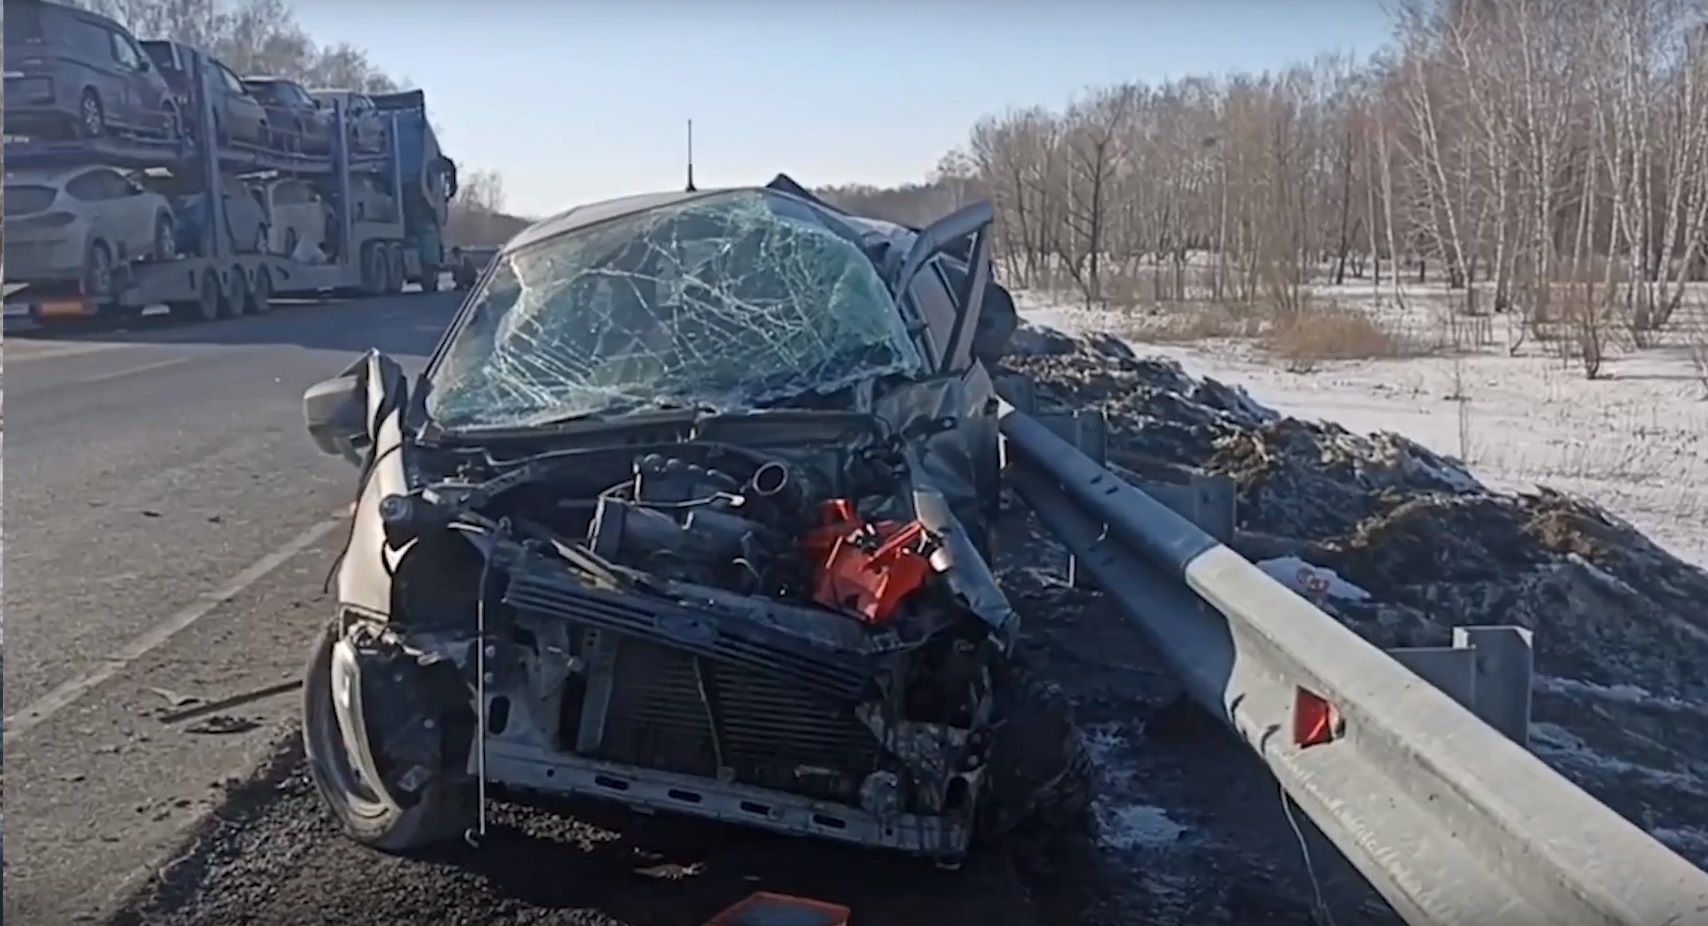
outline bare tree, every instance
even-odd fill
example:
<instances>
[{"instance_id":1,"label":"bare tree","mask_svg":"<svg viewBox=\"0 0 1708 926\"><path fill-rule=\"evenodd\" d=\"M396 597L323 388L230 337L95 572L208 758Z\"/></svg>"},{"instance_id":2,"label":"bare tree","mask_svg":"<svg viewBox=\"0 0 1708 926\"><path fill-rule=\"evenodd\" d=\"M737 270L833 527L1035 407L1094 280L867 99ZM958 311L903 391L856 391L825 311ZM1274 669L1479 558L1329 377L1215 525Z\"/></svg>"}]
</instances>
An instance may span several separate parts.
<instances>
[{"instance_id":1,"label":"bare tree","mask_svg":"<svg viewBox=\"0 0 1708 926\"><path fill-rule=\"evenodd\" d=\"M993 199L1000 217L997 256L1013 283L1074 289L1088 303L1213 301L1224 306L1263 306L1279 318L1308 311L1307 294L1368 275L1387 298L1409 313L1400 277L1424 283L1436 271L1455 292L1452 309L1439 320L1450 342L1486 334L1489 324L1465 316L1506 315L1509 350L1542 340L1593 377L1612 351L1667 339L1689 282L1708 278L1708 0L1398 0L1393 46L1365 61L1331 57L1284 71L1095 89L1056 112L1036 106L986 117L931 182L905 191L862 191L862 198L901 214L910 200L927 219L976 192Z\"/></svg>"}]
</instances>

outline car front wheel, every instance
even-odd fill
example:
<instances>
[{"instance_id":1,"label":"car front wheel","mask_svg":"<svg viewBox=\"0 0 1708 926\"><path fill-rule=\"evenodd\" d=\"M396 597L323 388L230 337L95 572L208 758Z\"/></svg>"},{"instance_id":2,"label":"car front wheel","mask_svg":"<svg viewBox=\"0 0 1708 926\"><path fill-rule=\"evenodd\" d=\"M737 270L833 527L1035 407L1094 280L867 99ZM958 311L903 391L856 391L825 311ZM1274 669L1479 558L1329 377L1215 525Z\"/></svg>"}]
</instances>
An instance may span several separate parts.
<instances>
[{"instance_id":1,"label":"car front wheel","mask_svg":"<svg viewBox=\"0 0 1708 926\"><path fill-rule=\"evenodd\" d=\"M372 754L356 649L335 623L330 621L314 644L305 674L303 692L303 741L312 780L328 808L351 839L386 852L403 853L458 837L474 818L474 808L468 790L440 781L429 782L413 799L403 800L382 782L374 783L358 767L373 768L375 763L352 758Z\"/></svg>"}]
</instances>

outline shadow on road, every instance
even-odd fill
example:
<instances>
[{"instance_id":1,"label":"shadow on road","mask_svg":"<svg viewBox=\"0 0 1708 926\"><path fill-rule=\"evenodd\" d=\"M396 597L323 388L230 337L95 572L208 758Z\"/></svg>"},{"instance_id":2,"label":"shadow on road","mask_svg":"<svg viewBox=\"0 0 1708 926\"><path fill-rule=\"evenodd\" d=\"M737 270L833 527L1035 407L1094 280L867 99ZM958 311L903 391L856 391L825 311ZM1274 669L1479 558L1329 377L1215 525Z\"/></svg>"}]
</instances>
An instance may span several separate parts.
<instances>
[{"instance_id":1,"label":"shadow on road","mask_svg":"<svg viewBox=\"0 0 1708 926\"><path fill-rule=\"evenodd\" d=\"M166 872L109 921L114 926L214 926L230 922L365 922L391 924L474 922L493 924L621 924L625 926L692 926L761 889L849 905L862 926L973 922L995 926L1033 926L1030 905L1003 852L995 848L972 859L962 871L941 871L922 861L678 818L635 816L620 808L584 802L554 803L549 811L496 798L489 807L489 829L477 848L459 842L412 858L384 855L358 846L335 829L309 783L298 743L292 736L263 771L208 820Z\"/></svg>"}]
</instances>

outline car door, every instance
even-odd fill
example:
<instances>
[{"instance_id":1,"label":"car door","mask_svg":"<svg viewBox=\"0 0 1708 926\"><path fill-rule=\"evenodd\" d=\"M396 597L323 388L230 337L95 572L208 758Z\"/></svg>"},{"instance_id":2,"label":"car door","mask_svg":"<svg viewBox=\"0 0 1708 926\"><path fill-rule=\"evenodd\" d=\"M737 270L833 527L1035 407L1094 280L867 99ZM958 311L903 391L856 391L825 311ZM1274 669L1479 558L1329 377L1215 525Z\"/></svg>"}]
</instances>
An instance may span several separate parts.
<instances>
[{"instance_id":1,"label":"car door","mask_svg":"<svg viewBox=\"0 0 1708 926\"><path fill-rule=\"evenodd\" d=\"M147 132L155 132L164 129L165 86L153 72L146 56L127 34L114 26L104 26L111 57L124 90L123 125L130 129Z\"/></svg>"},{"instance_id":2,"label":"car door","mask_svg":"<svg viewBox=\"0 0 1708 926\"><path fill-rule=\"evenodd\" d=\"M294 252L298 243L305 238L318 237L320 229L309 227L321 225L318 220L310 221L305 211L307 192L304 184L294 180L281 180L274 183L267 189L272 222L270 231L271 249L276 253L289 256Z\"/></svg>"},{"instance_id":3,"label":"car door","mask_svg":"<svg viewBox=\"0 0 1708 926\"><path fill-rule=\"evenodd\" d=\"M994 206L988 201L976 201L920 230L909 248L898 257L892 251L884 272L897 299L909 299L921 314L931 337L933 367L939 373L958 372L971 365L973 344L984 302L984 292L990 281L990 231L994 221ZM965 264L965 273L952 273L947 263ZM933 298L945 291L949 299Z\"/></svg>"},{"instance_id":4,"label":"car door","mask_svg":"<svg viewBox=\"0 0 1708 926\"><path fill-rule=\"evenodd\" d=\"M146 239L139 239L132 227L135 219L127 213L124 201L129 195L128 186L115 170L105 167L94 167L86 170L69 179L64 186L65 193L77 203L78 210L86 219L95 236L106 242L116 266L123 257L127 258L136 255L135 243Z\"/></svg>"},{"instance_id":5,"label":"car door","mask_svg":"<svg viewBox=\"0 0 1708 926\"><path fill-rule=\"evenodd\" d=\"M257 253L268 249L268 229L270 222L270 211L264 195L257 189L237 178L227 177L223 183L223 191L232 238L231 242L233 253Z\"/></svg>"},{"instance_id":6,"label":"car door","mask_svg":"<svg viewBox=\"0 0 1708 926\"><path fill-rule=\"evenodd\" d=\"M303 113L305 142L310 149L318 150L329 147L331 134L333 130L331 111L324 107L299 85L293 83L285 85L286 94L293 107Z\"/></svg>"},{"instance_id":7,"label":"car door","mask_svg":"<svg viewBox=\"0 0 1708 926\"><path fill-rule=\"evenodd\" d=\"M73 13L61 19L59 27L67 31L64 43L76 52L78 63L84 72L82 79L96 91L106 123L112 128L135 128L130 116L135 111L134 90L114 55L112 39L106 26L100 20L78 13Z\"/></svg>"}]
</instances>

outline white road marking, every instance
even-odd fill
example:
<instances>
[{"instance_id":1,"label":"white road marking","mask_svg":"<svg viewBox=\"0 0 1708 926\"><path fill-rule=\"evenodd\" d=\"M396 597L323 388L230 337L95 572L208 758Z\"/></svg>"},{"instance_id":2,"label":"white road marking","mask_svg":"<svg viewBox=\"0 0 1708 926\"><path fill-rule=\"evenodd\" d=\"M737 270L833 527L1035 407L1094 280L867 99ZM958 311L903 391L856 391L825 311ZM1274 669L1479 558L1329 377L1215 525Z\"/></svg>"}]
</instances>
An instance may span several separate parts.
<instances>
[{"instance_id":1,"label":"white road marking","mask_svg":"<svg viewBox=\"0 0 1708 926\"><path fill-rule=\"evenodd\" d=\"M99 685L113 678L126 668L261 580L295 556L347 522L347 516L342 512L311 526L234 576L223 585L170 616L129 643L85 675L60 685L38 700L4 719L4 731L0 744L10 746L13 741L77 701Z\"/></svg>"},{"instance_id":2,"label":"white road marking","mask_svg":"<svg viewBox=\"0 0 1708 926\"><path fill-rule=\"evenodd\" d=\"M62 390L70 386L89 385L184 364L189 363L192 358L183 357L164 360L129 368L112 371L76 380L58 388Z\"/></svg>"},{"instance_id":3,"label":"white road marking","mask_svg":"<svg viewBox=\"0 0 1708 926\"><path fill-rule=\"evenodd\" d=\"M37 347L33 341L19 339L11 341L12 348L9 359L15 364L29 361L51 359L61 359L147 344L149 342L103 342L69 343Z\"/></svg>"}]
</instances>

